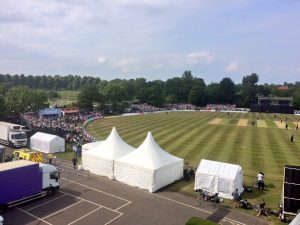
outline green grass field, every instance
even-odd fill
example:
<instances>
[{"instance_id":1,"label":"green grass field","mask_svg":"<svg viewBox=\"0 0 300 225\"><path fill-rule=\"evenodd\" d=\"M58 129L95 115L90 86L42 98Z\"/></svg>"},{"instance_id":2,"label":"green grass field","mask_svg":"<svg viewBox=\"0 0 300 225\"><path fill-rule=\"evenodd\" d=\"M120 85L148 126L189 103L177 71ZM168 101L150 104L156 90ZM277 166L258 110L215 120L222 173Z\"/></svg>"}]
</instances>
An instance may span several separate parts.
<instances>
[{"instance_id":1,"label":"green grass field","mask_svg":"<svg viewBox=\"0 0 300 225\"><path fill-rule=\"evenodd\" d=\"M295 129L297 122L300 126L300 117L293 115L276 115L257 113L230 113L229 117L227 113L215 112L170 112L168 113L156 113L136 116L124 117L107 118L93 122L88 127L89 133L102 140L108 136L113 126L117 128L119 134L125 141L135 147L138 147L146 137L148 131L151 131L155 139L160 146L167 151L179 157L184 158L186 165L196 168L202 158L241 165L243 169L245 186L253 187L257 174L261 169L265 174L265 179L266 187L264 191L259 191L255 190L250 194L246 193L243 197L249 199L252 204L258 203L264 198L269 207L276 209L281 197L282 188L283 170L284 165L300 165L300 130ZM170 186L170 190L182 192L189 195L193 195L193 182L180 182ZM287 131L284 126L287 116L289 128ZM290 136L294 132L294 142L290 143ZM255 123L253 127L252 123L253 119Z\"/></svg>"},{"instance_id":2,"label":"green grass field","mask_svg":"<svg viewBox=\"0 0 300 225\"><path fill-rule=\"evenodd\" d=\"M58 91L60 98L56 98L50 99L48 100L50 105L54 105L61 106L67 105L67 106L77 102L77 97L79 93L78 91Z\"/></svg>"}]
</instances>

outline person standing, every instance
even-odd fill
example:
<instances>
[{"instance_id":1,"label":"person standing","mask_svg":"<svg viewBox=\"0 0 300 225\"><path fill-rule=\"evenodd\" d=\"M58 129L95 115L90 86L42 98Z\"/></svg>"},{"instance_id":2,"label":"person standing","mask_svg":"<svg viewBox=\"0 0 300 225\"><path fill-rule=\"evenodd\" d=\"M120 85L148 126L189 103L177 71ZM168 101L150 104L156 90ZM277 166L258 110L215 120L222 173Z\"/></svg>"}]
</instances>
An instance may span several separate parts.
<instances>
[{"instance_id":1,"label":"person standing","mask_svg":"<svg viewBox=\"0 0 300 225\"><path fill-rule=\"evenodd\" d=\"M75 144L72 149L73 151L74 156L77 156L77 146Z\"/></svg>"},{"instance_id":2,"label":"person standing","mask_svg":"<svg viewBox=\"0 0 300 225\"><path fill-rule=\"evenodd\" d=\"M257 175L257 186L259 190L261 188L263 191L264 189L264 173L260 171Z\"/></svg>"},{"instance_id":3,"label":"person standing","mask_svg":"<svg viewBox=\"0 0 300 225\"><path fill-rule=\"evenodd\" d=\"M238 203L239 203L240 197L238 190L238 188L236 188L236 189L232 194L234 202L235 207L237 207Z\"/></svg>"},{"instance_id":4,"label":"person standing","mask_svg":"<svg viewBox=\"0 0 300 225\"><path fill-rule=\"evenodd\" d=\"M48 163L51 164L52 164L53 154L49 153L51 154L48 154L47 159L48 157Z\"/></svg>"},{"instance_id":5,"label":"person standing","mask_svg":"<svg viewBox=\"0 0 300 225\"><path fill-rule=\"evenodd\" d=\"M294 140L294 134L292 132L291 137L290 139L292 143Z\"/></svg>"},{"instance_id":6,"label":"person standing","mask_svg":"<svg viewBox=\"0 0 300 225\"><path fill-rule=\"evenodd\" d=\"M73 168L76 169L77 162L77 158L74 156L72 160Z\"/></svg>"}]
</instances>

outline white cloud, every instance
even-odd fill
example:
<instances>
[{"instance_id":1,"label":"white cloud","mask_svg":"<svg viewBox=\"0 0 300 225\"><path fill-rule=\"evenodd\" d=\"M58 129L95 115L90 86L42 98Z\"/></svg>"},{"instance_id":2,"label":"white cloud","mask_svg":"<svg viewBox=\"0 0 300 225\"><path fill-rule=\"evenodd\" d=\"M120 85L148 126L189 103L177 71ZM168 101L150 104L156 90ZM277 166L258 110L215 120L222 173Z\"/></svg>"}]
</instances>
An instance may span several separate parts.
<instances>
[{"instance_id":1,"label":"white cloud","mask_svg":"<svg viewBox=\"0 0 300 225\"><path fill-rule=\"evenodd\" d=\"M126 67L132 64L134 64L132 63L136 60L129 58L123 58L121 59L117 62L115 63L115 67Z\"/></svg>"},{"instance_id":2,"label":"white cloud","mask_svg":"<svg viewBox=\"0 0 300 225\"><path fill-rule=\"evenodd\" d=\"M98 56L97 62L100 64L104 64L108 62L108 59L106 57L102 56L100 56L99 58Z\"/></svg>"},{"instance_id":3,"label":"white cloud","mask_svg":"<svg viewBox=\"0 0 300 225\"><path fill-rule=\"evenodd\" d=\"M230 64L225 68L225 72L235 72L239 70L239 66L237 62L230 62Z\"/></svg>"},{"instance_id":4,"label":"white cloud","mask_svg":"<svg viewBox=\"0 0 300 225\"><path fill-rule=\"evenodd\" d=\"M211 52L207 51L203 51L199 52L194 52L189 54L185 57L187 62L190 64L206 63L211 64L215 59L214 55Z\"/></svg>"}]
</instances>

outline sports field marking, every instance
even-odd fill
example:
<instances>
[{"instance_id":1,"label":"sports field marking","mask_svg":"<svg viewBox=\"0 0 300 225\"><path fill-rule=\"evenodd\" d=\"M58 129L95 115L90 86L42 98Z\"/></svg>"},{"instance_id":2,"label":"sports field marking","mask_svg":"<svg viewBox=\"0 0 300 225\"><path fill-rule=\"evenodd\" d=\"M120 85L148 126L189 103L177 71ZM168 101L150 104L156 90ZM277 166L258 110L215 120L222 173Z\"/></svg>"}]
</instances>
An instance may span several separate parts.
<instances>
[{"instance_id":1,"label":"sports field marking","mask_svg":"<svg viewBox=\"0 0 300 225\"><path fill-rule=\"evenodd\" d=\"M264 120L257 120L257 127L262 127L267 128L268 127L266 121Z\"/></svg>"},{"instance_id":2,"label":"sports field marking","mask_svg":"<svg viewBox=\"0 0 300 225\"><path fill-rule=\"evenodd\" d=\"M186 204L173 199L163 196L153 193L152 194L160 198L165 199L169 201L171 201L184 206L195 209L199 211L201 211L209 214L213 214L214 213L206 210L201 209L197 207ZM234 222L239 225L247 225L238 221L236 221L232 219L226 217L222 218L233 222Z\"/></svg>"},{"instance_id":3,"label":"sports field marking","mask_svg":"<svg viewBox=\"0 0 300 225\"><path fill-rule=\"evenodd\" d=\"M224 120L221 118L216 118L212 120L207 124L219 124Z\"/></svg>"},{"instance_id":4,"label":"sports field marking","mask_svg":"<svg viewBox=\"0 0 300 225\"><path fill-rule=\"evenodd\" d=\"M247 126L248 120L246 119L239 119L239 122L238 120L237 126Z\"/></svg>"},{"instance_id":5,"label":"sports field marking","mask_svg":"<svg viewBox=\"0 0 300 225\"><path fill-rule=\"evenodd\" d=\"M42 218L42 219L46 219L59 213L69 208L73 207L73 206L78 204L84 201L82 200L79 201L74 203L62 209L48 215Z\"/></svg>"},{"instance_id":6,"label":"sports field marking","mask_svg":"<svg viewBox=\"0 0 300 225\"><path fill-rule=\"evenodd\" d=\"M31 216L38 220L43 222L49 225L53 225L52 224L43 219L36 216L18 207L15 207L22 212Z\"/></svg>"},{"instance_id":7,"label":"sports field marking","mask_svg":"<svg viewBox=\"0 0 300 225\"><path fill-rule=\"evenodd\" d=\"M44 205L48 204L48 203L56 200L62 197L66 196L66 194L63 195L48 201L42 204L40 204L36 206L29 209L26 210L29 211Z\"/></svg>"},{"instance_id":8,"label":"sports field marking","mask_svg":"<svg viewBox=\"0 0 300 225\"><path fill-rule=\"evenodd\" d=\"M274 121L274 122L278 128L283 129L285 129L285 123L282 122L281 124L281 121Z\"/></svg>"}]
</instances>

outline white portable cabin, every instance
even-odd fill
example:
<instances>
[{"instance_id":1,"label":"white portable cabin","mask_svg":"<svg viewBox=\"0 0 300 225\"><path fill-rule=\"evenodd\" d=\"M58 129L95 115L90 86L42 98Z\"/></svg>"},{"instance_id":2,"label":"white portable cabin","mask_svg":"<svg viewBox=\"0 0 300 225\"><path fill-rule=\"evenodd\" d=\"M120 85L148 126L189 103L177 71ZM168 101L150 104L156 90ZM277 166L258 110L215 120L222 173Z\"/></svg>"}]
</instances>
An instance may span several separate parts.
<instances>
[{"instance_id":1,"label":"white portable cabin","mask_svg":"<svg viewBox=\"0 0 300 225\"><path fill-rule=\"evenodd\" d=\"M183 168L184 160L180 158L174 156L159 147L155 141L151 133L149 132L145 140L137 149L125 156L115 160L115 176L116 180L126 184L153 192L183 177Z\"/></svg>"},{"instance_id":2,"label":"white portable cabin","mask_svg":"<svg viewBox=\"0 0 300 225\"><path fill-rule=\"evenodd\" d=\"M34 150L46 153L65 152L65 140L62 138L56 135L46 134L48 133L37 132L37 133L30 137L30 147L33 151Z\"/></svg>"},{"instance_id":3,"label":"white portable cabin","mask_svg":"<svg viewBox=\"0 0 300 225\"><path fill-rule=\"evenodd\" d=\"M197 190L201 189L207 191L211 193L219 193L219 196L224 198L233 199L232 193L238 188L239 193L242 193L244 189L243 186L243 174L241 166L233 164L225 163L221 162L202 159L197 169L195 176L195 185L194 189Z\"/></svg>"},{"instance_id":4,"label":"white portable cabin","mask_svg":"<svg viewBox=\"0 0 300 225\"><path fill-rule=\"evenodd\" d=\"M84 151L82 153L82 165L84 170L87 170L94 174L98 175L105 176L111 179L114 179L114 161L119 158L133 151L135 148L125 142L119 135L115 127L113 127L112 131L106 140L98 143L93 146L90 150Z\"/></svg>"}]
</instances>

